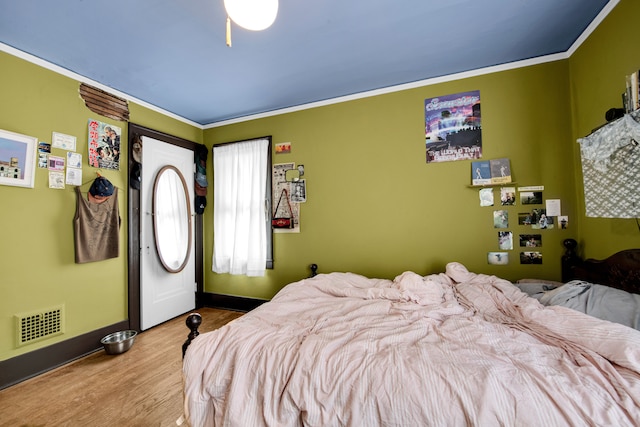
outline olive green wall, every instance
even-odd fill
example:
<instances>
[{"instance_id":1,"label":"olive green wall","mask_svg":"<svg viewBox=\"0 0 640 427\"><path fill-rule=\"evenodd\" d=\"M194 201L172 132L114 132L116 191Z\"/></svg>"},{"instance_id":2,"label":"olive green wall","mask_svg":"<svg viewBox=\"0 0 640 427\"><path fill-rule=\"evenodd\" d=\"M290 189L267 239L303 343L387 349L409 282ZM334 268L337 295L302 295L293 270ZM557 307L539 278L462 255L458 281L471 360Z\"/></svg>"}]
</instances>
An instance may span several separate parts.
<instances>
[{"instance_id":1,"label":"olive green wall","mask_svg":"<svg viewBox=\"0 0 640 427\"><path fill-rule=\"evenodd\" d=\"M377 277L392 277L408 269L422 273L440 272L448 261L460 261L473 271L495 274L511 279L526 277L559 278L563 238L579 237L587 256L601 257L623 248L638 247L640 234L633 220L584 219L579 154L576 139L602 123L604 111L620 104L625 75L640 67L639 47L629 42L635 39L633 18L640 15L640 4L632 0L623 0L570 59L342 103L202 131L195 127L130 102L131 122L207 145L272 134L275 142L292 142L292 153L274 156L274 163L293 162L305 164L309 201L302 205L302 233L275 235L275 267L263 278L235 277L211 273L212 237L212 205L205 212L205 289L210 292L269 299L284 285L307 275L310 262L318 263L321 272L351 271ZM0 361L127 319L126 191L120 193L121 231L121 253L117 259L81 265L74 264L72 221L76 205L72 189L49 190L46 170L36 168L35 189L0 186L0 222L2 229L0 296ZM497 231L492 224L492 208L480 208L477 190L469 188L470 161L425 164L423 99L470 90L481 90L484 158L510 157L516 185L545 185L544 198L561 198L563 213L570 216L569 230L542 230L544 265L519 265L517 236L532 230L516 225L521 206L508 207L515 245L509 266L488 266L486 252L497 250ZM50 143L52 131L75 135L86 165L86 120L93 118L122 127L123 151L127 149L127 125L90 113L78 95L78 82L0 51L0 129L26 134ZM66 334L16 349L13 314L44 309L59 304L66 304ZM125 163L120 171L102 171L121 190L126 190L127 174ZM84 165L84 182L91 182L96 170Z\"/></svg>"},{"instance_id":2,"label":"olive green wall","mask_svg":"<svg viewBox=\"0 0 640 427\"><path fill-rule=\"evenodd\" d=\"M102 170L101 173L119 188L119 207L122 220L120 235L120 257L113 259L80 265L74 263L73 229L72 222L75 212L76 200L72 185L60 190L48 189L48 170L36 168L34 189L0 185L0 221L2 232L2 244L0 248L0 261L2 268L0 283L0 361L127 319L127 172L125 155L119 171ZM83 155L83 182L90 183L96 176L96 169L87 165L87 122L90 117L122 128L122 150L127 153L127 123L115 121L98 115L86 108L79 95L79 82L0 51L0 95L0 129L36 137L41 141L51 143L52 131L77 136L77 151ZM16 348L14 315L47 309L64 303L66 317L64 334L39 342ZM130 102L130 121L197 142L202 142L202 130ZM52 149L54 155L64 156L65 150ZM86 193L90 185L86 184L81 189Z\"/></svg>"},{"instance_id":3,"label":"olive green wall","mask_svg":"<svg viewBox=\"0 0 640 427\"><path fill-rule=\"evenodd\" d=\"M571 93L573 117L573 141L588 134L595 128L605 123L604 115L609 108L622 108L621 94L625 91L625 76L640 69L640 45L637 41L637 18L640 14L640 2L633 0L622 0L570 59ZM640 247L640 229L635 219L616 219L588 218L584 216L583 184L580 164L579 145L574 142L575 172L577 186L579 221L579 241L586 257L601 258L623 249Z\"/></svg>"},{"instance_id":4,"label":"olive green wall","mask_svg":"<svg viewBox=\"0 0 640 427\"><path fill-rule=\"evenodd\" d=\"M563 239L575 236L575 229L540 230L543 238L544 265L519 265L518 235L532 232L531 228L517 225L517 213L531 211L520 206L508 207L510 229L514 234L514 250L510 251L511 263L506 266L487 265L487 252L498 250L498 230L493 228L493 211L502 207L479 207L478 189L469 188L472 161L462 161L425 164L424 99L432 97L480 89L483 127L483 159L510 157L513 176L518 186L545 185L544 198L561 198L563 213L575 218L576 206L572 160L573 141L569 124L569 73L567 60L548 63L382 95L205 130L205 145L215 144L272 134L274 143L292 142L291 154L274 155L274 163L291 162L304 165L308 200L301 206L301 234L275 234L275 268L262 278L249 278L211 273L212 232L205 233L205 285L209 292L269 299L286 283L307 276L309 263L318 263L320 272L349 271L370 276L392 278L406 270L424 273L442 272L447 262L459 261L473 271L499 275L506 278L539 277L559 279ZM204 221L211 231L212 209L206 209ZM496 187L494 194L499 203L499 191Z\"/></svg>"}]
</instances>

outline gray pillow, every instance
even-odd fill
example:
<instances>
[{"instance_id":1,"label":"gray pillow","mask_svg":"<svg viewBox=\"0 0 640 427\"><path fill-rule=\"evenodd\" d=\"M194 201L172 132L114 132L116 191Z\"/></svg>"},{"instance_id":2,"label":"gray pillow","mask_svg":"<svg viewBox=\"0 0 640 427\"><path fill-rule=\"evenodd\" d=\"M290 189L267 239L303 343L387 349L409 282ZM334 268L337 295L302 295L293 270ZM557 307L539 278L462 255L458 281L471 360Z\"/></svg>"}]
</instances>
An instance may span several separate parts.
<instances>
[{"instance_id":1,"label":"gray pillow","mask_svg":"<svg viewBox=\"0 0 640 427\"><path fill-rule=\"evenodd\" d=\"M555 282L542 280L530 279L522 279L515 283L516 288L517 287L523 292L534 298L539 299L544 293L548 291L553 290L564 284L560 282Z\"/></svg>"}]
</instances>

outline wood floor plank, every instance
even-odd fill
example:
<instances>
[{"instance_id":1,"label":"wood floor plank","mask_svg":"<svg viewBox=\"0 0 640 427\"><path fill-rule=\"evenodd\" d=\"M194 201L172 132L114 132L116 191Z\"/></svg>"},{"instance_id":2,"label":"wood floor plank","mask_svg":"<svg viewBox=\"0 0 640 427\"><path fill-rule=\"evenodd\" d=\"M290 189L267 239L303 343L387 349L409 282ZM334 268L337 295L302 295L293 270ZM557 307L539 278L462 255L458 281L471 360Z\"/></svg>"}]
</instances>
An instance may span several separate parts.
<instances>
[{"instance_id":1,"label":"wood floor plank","mask_svg":"<svg viewBox=\"0 0 640 427\"><path fill-rule=\"evenodd\" d=\"M173 426L182 413L182 370L181 347L189 332L185 324L186 314L139 334L130 350L122 355L108 355L102 350L59 368L0 391L0 426L14 427L59 426ZM241 312L208 308L198 310L204 319L199 332L204 332L216 329L245 314Z\"/></svg>"}]
</instances>

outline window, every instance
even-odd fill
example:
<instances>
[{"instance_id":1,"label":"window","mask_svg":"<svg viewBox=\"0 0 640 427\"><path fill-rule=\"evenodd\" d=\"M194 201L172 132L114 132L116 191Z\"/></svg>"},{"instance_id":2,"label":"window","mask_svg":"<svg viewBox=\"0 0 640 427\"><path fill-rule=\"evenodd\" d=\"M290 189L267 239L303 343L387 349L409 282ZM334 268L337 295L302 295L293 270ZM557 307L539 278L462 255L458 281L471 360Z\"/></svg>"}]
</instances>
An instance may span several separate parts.
<instances>
[{"instance_id":1,"label":"window","mask_svg":"<svg viewBox=\"0 0 640 427\"><path fill-rule=\"evenodd\" d=\"M270 221L271 191L271 136L213 146L213 173L214 205L213 216L214 236L212 270L217 273L243 274L249 276L263 276L267 268L273 268L272 233Z\"/></svg>"}]
</instances>

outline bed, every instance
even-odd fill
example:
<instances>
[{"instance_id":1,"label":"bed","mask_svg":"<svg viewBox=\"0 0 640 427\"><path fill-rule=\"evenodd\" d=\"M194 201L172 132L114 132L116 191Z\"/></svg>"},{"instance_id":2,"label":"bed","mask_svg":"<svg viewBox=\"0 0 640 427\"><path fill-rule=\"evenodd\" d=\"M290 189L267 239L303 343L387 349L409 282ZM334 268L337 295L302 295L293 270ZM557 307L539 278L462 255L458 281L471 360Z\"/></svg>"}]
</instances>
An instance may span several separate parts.
<instances>
[{"instance_id":1,"label":"bed","mask_svg":"<svg viewBox=\"0 0 640 427\"><path fill-rule=\"evenodd\" d=\"M270 301L215 331L198 334L198 315L188 317L189 334L183 366L184 386L184 419L192 426L559 426L564 425L623 426L640 425L640 332L624 325L595 317L560 305L544 305L509 281L469 271L463 264L451 262L442 273L423 276L406 271L392 280L374 279L350 273L321 274L287 285ZM568 252L574 258L563 264L569 276L590 270L589 263ZM631 262L617 267L632 275L639 267L636 250Z\"/></svg>"},{"instance_id":2,"label":"bed","mask_svg":"<svg viewBox=\"0 0 640 427\"><path fill-rule=\"evenodd\" d=\"M514 283L518 288L546 306L563 306L598 318L640 330L640 250L634 249L621 251L604 260L588 259L584 261L575 254L576 241L568 238L564 243L567 250L562 261L562 282L558 282L533 279L522 279Z\"/></svg>"}]
</instances>

